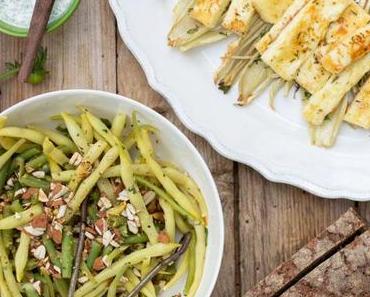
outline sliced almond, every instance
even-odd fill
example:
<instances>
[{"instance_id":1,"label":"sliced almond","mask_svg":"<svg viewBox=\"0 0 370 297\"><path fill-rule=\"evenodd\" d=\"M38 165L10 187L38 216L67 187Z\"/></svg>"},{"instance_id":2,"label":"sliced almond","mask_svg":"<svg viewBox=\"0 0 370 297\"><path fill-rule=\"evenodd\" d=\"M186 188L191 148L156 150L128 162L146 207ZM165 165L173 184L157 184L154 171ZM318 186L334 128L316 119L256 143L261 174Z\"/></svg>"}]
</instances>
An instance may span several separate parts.
<instances>
[{"instance_id":1,"label":"sliced almond","mask_svg":"<svg viewBox=\"0 0 370 297\"><path fill-rule=\"evenodd\" d=\"M44 178L45 176L45 172L43 171L34 171L31 173L34 177L39 178Z\"/></svg>"},{"instance_id":2,"label":"sliced almond","mask_svg":"<svg viewBox=\"0 0 370 297\"><path fill-rule=\"evenodd\" d=\"M148 191L143 195L143 199L146 206L147 205L153 201L156 197L156 193L153 191Z\"/></svg>"},{"instance_id":3,"label":"sliced almond","mask_svg":"<svg viewBox=\"0 0 370 297\"><path fill-rule=\"evenodd\" d=\"M57 219L59 219L63 218L65 214L67 209L67 205L61 205L56 216Z\"/></svg>"},{"instance_id":4,"label":"sliced almond","mask_svg":"<svg viewBox=\"0 0 370 297\"><path fill-rule=\"evenodd\" d=\"M39 246L35 249L32 250L33 255L36 259L41 260L43 260L45 258L46 254L46 249L44 245L41 245Z\"/></svg>"},{"instance_id":5,"label":"sliced almond","mask_svg":"<svg viewBox=\"0 0 370 297\"><path fill-rule=\"evenodd\" d=\"M107 230L107 223L105 219L103 218L98 219L95 223L95 229L99 235L103 235Z\"/></svg>"},{"instance_id":6,"label":"sliced almond","mask_svg":"<svg viewBox=\"0 0 370 297\"><path fill-rule=\"evenodd\" d=\"M109 230L108 230L103 233L103 237L102 242L105 247L108 246L113 239L115 235Z\"/></svg>"},{"instance_id":7,"label":"sliced almond","mask_svg":"<svg viewBox=\"0 0 370 297\"><path fill-rule=\"evenodd\" d=\"M43 190L43 189L40 188L38 194L38 200L41 202L45 203L49 201L48 197L47 196Z\"/></svg>"},{"instance_id":8,"label":"sliced almond","mask_svg":"<svg viewBox=\"0 0 370 297\"><path fill-rule=\"evenodd\" d=\"M45 228L35 228L30 225L25 225L27 226L23 226L25 227L23 228L26 233L32 236L42 236L46 230Z\"/></svg>"},{"instance_id":9,"label":"sliced almond","mask_svg":"<svg viewBox=\"0 0 370 297\"><path fill-rule=\"evenodd\" d=\"M134 234L137 234L139 230L138 231L138 227L134 221L127 221L129 231Z\"/></svg>"}]
</instances>

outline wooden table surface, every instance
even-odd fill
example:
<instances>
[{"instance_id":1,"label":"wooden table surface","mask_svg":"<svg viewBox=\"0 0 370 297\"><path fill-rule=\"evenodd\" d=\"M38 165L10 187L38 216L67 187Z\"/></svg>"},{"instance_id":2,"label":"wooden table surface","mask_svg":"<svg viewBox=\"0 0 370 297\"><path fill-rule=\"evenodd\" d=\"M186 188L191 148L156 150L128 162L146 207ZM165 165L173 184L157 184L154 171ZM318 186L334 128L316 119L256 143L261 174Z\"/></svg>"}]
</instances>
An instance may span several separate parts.
<instances>
[{"instance_id":1,"label":"wooden table surface","mask_svg":"<svg viewBox=\"0 0 370 297\"><path fill-rule=\"evenodd\" d=\"M2 110L28 97L49 91L74 88L87 88L104 90L130 97L151 107L176 124L189 138L198 149L206 161L216 181L223 205L226 233L225 252L222 268L212 297L240 296L281 262L288 258L309 239L325 227L347 209L352 206L357 208L363 216L370 218L370 203L358 203L340 199L336 200L321 199L304 191L291 186L269 182L253 169L226 159L215 152L205 140L185 129L164 99L150 88L140 67L119 36L114 17L106 1L81 1L80 7L71 19L61 28L45 37L43 45L47 47L49 56L47 66L51 76L39 86L19 84L15 79L1 83L1 96L0 105ZM13 38L0 34L0 70L7 61L20 60L22 51L25 44L24 40Z\"/></svg>"}]
</instances>

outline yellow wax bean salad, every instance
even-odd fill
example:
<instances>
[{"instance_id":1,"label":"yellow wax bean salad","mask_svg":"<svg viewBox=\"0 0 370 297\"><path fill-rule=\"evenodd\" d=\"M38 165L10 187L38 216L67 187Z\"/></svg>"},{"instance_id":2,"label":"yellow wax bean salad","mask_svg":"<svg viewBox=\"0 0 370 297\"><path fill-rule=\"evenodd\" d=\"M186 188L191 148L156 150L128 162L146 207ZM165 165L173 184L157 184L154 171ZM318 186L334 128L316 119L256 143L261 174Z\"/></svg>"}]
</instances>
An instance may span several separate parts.
<instances>
[{"instance_id":1,"label":"yellow wax bean salad","mask_svg":"<svg viewBox=\"0 0 370 297\"><path fill-rule=\"evenodd\" d=\"M194 296L200 283L203 273L207 240L207 207L200 189L192 178L172 163L159 159L155 151L151 135L160 132L155 127L140 122L134 113L130 116L120 112L112 119L102 119L82 107L80 114L61 113L50 118L55 125L55 129L37 126L16 127L7 125L6 117L0 117L0 297L39 297L67 297L70 286L76 286L73 297L126 296L153 267L179 247L178 241L182 234L192 233L191 242L185 253L178 261L162 269L140 292L140 296L153 297L173 286L182 277L186 276L186 284L183 292L179 292L179 296ZM87 219L83 222L82 205L87 214ZM76 269L78 273L77 283L72 276ZM83 253L77 253L80 246Z\"/></svg>"}]
</instances>

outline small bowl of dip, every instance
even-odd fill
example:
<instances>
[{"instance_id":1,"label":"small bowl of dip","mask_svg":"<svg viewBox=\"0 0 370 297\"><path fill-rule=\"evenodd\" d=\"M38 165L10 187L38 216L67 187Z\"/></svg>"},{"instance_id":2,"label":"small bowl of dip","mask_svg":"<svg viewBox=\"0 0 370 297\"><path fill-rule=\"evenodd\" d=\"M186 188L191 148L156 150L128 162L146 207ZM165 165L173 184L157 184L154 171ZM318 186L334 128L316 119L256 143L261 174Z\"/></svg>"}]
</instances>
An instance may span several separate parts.
<instances>
[{"instance_id":1,"label":"small bowl of dip","mask_svg":"<svg viewBox=\"0 0 370 297\"><path fill-rule=\"evenodd\" d=\"M0 0L0 32L17 37L25 37L27 36L36 0ZM80 0L55 0L55 4L54 4L48 24L47 31L49 32L54 30L66 22L79 5Z\"/></svg>"}]
</instances>

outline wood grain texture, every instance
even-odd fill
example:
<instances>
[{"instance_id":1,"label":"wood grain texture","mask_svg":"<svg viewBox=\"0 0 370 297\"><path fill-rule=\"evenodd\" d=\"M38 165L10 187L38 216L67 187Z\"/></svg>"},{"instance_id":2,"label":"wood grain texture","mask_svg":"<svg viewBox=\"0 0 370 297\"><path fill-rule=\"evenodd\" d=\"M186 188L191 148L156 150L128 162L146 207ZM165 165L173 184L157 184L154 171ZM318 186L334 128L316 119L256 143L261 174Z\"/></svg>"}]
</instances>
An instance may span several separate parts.
<instances>
[{"instance_id":1,"label":"wood grain texture","mask_svg":"<svg viewBox=\"0 0 370 297\"><path fill-rule=\"evenodd\" d=\"M200 152L208 165L216 182L222 201L225 219L226 237L224 259L218 283L212 296L217 297L234 296L235 292L235 275L236 271L235 258L234 231L229 231L234 229L235 219L234 207L233 162L227 160L216 153L203 139L187 130L180 122L172 110L162 97L151 89L148 85L144 74L140 67L121 40L118 40L118 46L117 50L118 58L117 71L118 93L125 96L133 98L149 106L161 114L172 122L184 132Z\"/></svg>"},{"instance_id":2,"label":"wood grain texture","mask_svg":"<svg viewBox=\"0 0 370 297\"><path fill-rule=\"evenodd\" d=\"M14 79L1 84L2 98L0 102L1 110L28 97L49 91L72 88L93 88L107 90L115 92L116 88L116 48L115 44L116 34L115 21L107 1L81 1L80 7L68 22L62 27L53 32L46 35L42 43L48 50L48 59L46 67L50 74L46 81L39 85L35 86L19 83ZM6 61L20 60L25 44L25 39L15 38L0 34L0 70L3 66Z\"/></svg>"},{"instance_id":3,"label":"wood grain texture","mask_svg":"<svg viewBox=\"0 0 370 297\"><path fill-rule=\"evenodd\" d=\"M292 186L268 182L262 176L246 166L239 165L239 195L240 247L241 293L245 292L263 278L279 264L287 259L308 241L334 221L350 207L355 205L352 201L344 200L332 200L318 198Z\"/></svg>"},{"instance_id":4,"label":"wood grain texture","mask_svg":"<svg viewBox=\"0 0 370 297\"><path fill-rule=\"evenodd\" d=\"M165 100L148 86L143 72L118 35L114 18L107 1L81 1L80 7L69 21L61 28L45 37L42 44L48 48L49 56L46 69L50 70L50 77L41 85L35 86L18 83L15 79L0 84L2 93L0 104L1 110L27 97L54 90L73 88L93 88L116 92L135 99L153 108L178 126L190 139L199 150L209 166L217 184L223 204L226 230L226 239L223 265L213 297L239 297L280 263L285 260L307 241L322 230L354 203L344 200L327 200L318 198L293 187L269 182L253 170L225 159L216 153L204 140L185 129ZM5 61L19 60L25 44L24 40L0 35L0 71ZM357 204L362 215L370 219L370 202Z\"/></svg>"}]
</instances>

